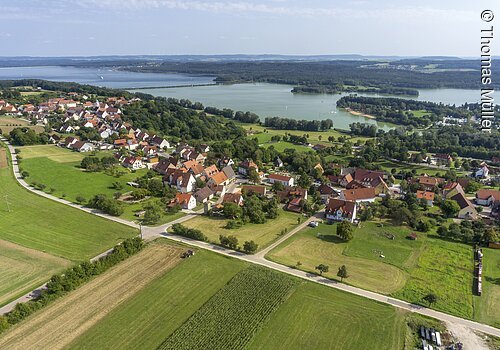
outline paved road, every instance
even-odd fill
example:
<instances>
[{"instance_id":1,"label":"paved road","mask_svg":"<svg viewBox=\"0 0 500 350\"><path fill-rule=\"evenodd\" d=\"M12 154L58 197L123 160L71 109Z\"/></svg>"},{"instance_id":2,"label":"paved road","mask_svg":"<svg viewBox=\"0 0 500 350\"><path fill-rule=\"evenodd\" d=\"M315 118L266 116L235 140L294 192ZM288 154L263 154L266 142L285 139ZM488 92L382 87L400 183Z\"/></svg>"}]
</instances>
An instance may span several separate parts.
<instances>
[{"instance_id":1,"label":"paved road","mask_svg":"<svg viewBox=\"0 0 500 350\"><path fill-rule=\"evenodd\" d=\"M397 299L344 284L319 276L279 264L265 259L265 255L271 250L307 225L314 217L310 218L269 246L255 255L248 255L205 242L196 241L166 233L166 229L176 223L184 222L198 215L202 211L187 215L171 222L157 227L151 227L143 226L142 231L144 239L148 240L161 237L191 245L252 263L264 266L279 271L313 282L337 289L396 307L427 316L446 322L454 323L488 334L500 337L500 329L487 325L461 318L413 304ZM12 158L14 175L19 183L28 190L42 196L104 218L130 226L140 228L137 224L92 210L34 189L27 184L20 176L15 153L13 147L8 145ZM0 315L11 310L16 303L26 301L31 298L34 291L1 308ZM107 251L94 258L95 259L109 252Z\"/></svg>"}]
</instances>

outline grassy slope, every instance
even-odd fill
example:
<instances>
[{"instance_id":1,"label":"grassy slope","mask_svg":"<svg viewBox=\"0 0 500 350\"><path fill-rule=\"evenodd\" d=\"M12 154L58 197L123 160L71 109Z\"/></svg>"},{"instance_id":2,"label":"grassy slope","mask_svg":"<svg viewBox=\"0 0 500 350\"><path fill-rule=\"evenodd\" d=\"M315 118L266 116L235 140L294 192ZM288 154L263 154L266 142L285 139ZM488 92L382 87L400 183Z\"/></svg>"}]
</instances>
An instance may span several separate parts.
<instances>
[{"instance_id":1,"label":"grassy slope","mask_svg":"<svg viewBox=\"0 0 500 350\"><path fill-rule=\"evenodd\" d=\"M474 296L474 318L487 323L491 324L496 327L500 327L500 313L497 311L500 310L500 250L488 249L483 248L484 255L483 262L483 276L482 280L483 284L483 291L482 296Z\"/></svg>"},{"instance_id":2,"label":"grassy slope","mask_svg":"<svg viewBox=\"0 0 500 350\"><path fill-rule=\"evenodd\" d=\"M95 348L106 349L116 348L125 349L155 349L213 295L221 288L239 271L248 264L205 251L198 251L195 256L182 263L173 270L154 281L131 299L113 311L105 318L95 325L72 344L69 348L74 349L91 349Z\"/></svg>"},{"instance_id":3,"label":"grassy slope","mask_svg":"<svg viewBox=\"0 0 500 350\"><path fill-rule=\"evenodd\" d=\"M45 282L55 273L60 271L70 265L70 261L34 250L23 247L7 241L0 240L0 305L4 305L18 297L39 286Z\"/></svg>"},{"instance_id":4,"label":"grassy slope","mask_svg":"<svg viewBox=\"0 0 500 350\"><path fill-rule=\"evenodd\" d=\"M297 225L297 220L298 214L286 211L280 210L280 215L275 219L269 220L263 224L247 224L237 229L225 229L224 227L228 220L220 218L201 216L188 221L182 224L187 227L199 229L213 242L219 243L219 235L233 235L238 238L240 245L243 245L244 241L253 240L259 245L259 250L270 244L278 238L281 231L286 228L290 231L293 227Z\"/></svg>"},{"instance_id":5,"label":"grassy slope","mask_svg":"<svg viewBox=\"0 0 500 350\"><path fill-rule=\"evenodd\" d=\"M126 238L131 237L137 232L133 229L83 212L35 195L22 188L15 182L10 168L0 169L0 195L7 196L10 208L10 213L2 197L0 205L0 238L23 246L42 251L71 260L77 261L95 256L110 247Z\"/></svg>"},{"instance_id":6,"label":"grassy slope","mask_svg":"<svg viewBox=\"0 0 500 350\"><path fill-rule=\"evenodd\" d=\"M248 348L253 349L340 349L344 350L371 349L403 349L404 331L404 314L389 306L380 304L323 286L311 283L303 283L288 300L271 318L262 331L258 333Z\"/></svg>"},{"instance_id":7,"label":"grassy slope","mask_svg":"<svg viewBox=\"0 0 500 350\"><path fill-rule=\"evenodd\" d=\"M439 310L459 316L469 318L473 317L472 294L473 262L472 248L464 244L429 238L427 239L418 259L417 263L414 267L409 269L410 277L404 288L392 295L411 302L420 303L424 303L422 299L427 293L431 293L437 294L439 301L431 307Z\"/></svg>"},{"instance_id":8,"label":"grassy slope","mask_svg":"<svg viewBox=\"0 0 500 350\"><path fill-rule=\"evenodd\" d=\"M402 251L399 247L404 246L399 240L391 241L384 237L375 236L370 240L362 238L370 235L375 226L366 226L361 230L356 230L354 234L355 238L349 243L342 242L334 235L336 231L336 225L321 224L318 228L307 228L303 230L284 242L268 254L270 259L294 267L299 260L301 264L300 269L311 272L315 272L315 266L322 264L329 265L330 271L324 275L330 278L336 278L337 269L341 265L346 265L350 276L347 282L359 287L385 293L391 293L403 287L407 277L405 272L398 268L382 261L372 250L382 248L387 260L395 263L401 260ZM350 247L350 254L355 256L348 256L343 253ZM389 244L399 243L389 250ZM368 254L361 258L366 247ZM322 234L321 239L316 236ZM390 251L394 252L394 259ZM360 246L356 241L361 241ZM364 248L359 248L363 244Z\"/></svg>"}]
</instances>

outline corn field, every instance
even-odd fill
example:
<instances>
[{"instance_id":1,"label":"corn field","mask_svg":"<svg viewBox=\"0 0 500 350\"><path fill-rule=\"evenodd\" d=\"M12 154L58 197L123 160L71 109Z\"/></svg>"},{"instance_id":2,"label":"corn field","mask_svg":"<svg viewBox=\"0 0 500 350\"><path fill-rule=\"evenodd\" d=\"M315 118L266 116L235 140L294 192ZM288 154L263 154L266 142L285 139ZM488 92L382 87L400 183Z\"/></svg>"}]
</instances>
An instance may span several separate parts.
<instances>
[{"instance_id":1,"label":"corn field","mask_svg":"<svg viewBox=\"0 0 500 350\"><path fill-rule=\"evenodd\" d=\"M286 275L262 267L252 266L240 272L212 297L169 337L159 346L158 350L209 349L217 350L230 349L244 349L270 316L291 294L299 282L295 279Z\"/></svg>"}]
</instances>

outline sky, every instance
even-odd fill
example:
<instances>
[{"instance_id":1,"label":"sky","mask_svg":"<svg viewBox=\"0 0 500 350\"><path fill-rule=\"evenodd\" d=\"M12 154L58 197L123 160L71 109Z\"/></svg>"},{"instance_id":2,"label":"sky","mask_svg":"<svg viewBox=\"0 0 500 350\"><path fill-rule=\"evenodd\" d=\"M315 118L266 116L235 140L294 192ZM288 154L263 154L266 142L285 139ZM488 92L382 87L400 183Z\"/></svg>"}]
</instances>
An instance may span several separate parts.
<instances>
[{"instance_id":1,"label":"sky","mask_svg":"<svg viewBox=\"0 0 500 350\"><path fill-rule=\"evenodd\" d=\"M457 56L480 56L480 29L499 23L499 41L492 46L493 54L500 55L500 1L440 0L403 1L399 0L350 1L326 0L233 0L47 0L0 0L0 56L74 56L148 54L294 54L308 55L341 54L420 56L436 55ZM494 10L498 18L489 23L481 22L480 13L486 9Z\"/></svg>"}]
</instances>

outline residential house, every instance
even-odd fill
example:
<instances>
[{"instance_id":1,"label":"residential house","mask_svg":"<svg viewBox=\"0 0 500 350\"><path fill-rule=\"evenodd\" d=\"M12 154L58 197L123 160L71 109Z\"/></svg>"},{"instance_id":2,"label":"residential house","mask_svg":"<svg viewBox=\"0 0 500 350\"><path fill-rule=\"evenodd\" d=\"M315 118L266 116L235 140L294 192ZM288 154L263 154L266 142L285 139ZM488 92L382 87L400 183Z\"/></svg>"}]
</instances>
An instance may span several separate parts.
<instances>
[{"instance_id":1,"label":"residential house","mask_svg":"<svg viewBox=\"0 0 500 350\"><path fill-rule=\"evenodd\" d=\"M416 198L420 200L424 200L429 207L433 206L433 205L435 194L434 192L419 190L418 190L416 194Z\"/></svg>"},{"instance_id":2,"label":"residential house","mask_svg":"<svg viewBox=\"0 0 500 350\"><path fill-rule=\"evenodd\" d=\"M229 180L224 172L218 172L210 177L207 182L207 185L211 187L212 188L214 188L220 185L225 186L229 183Z\"/></svg>"},{"instance_id":3,"label":"residential house","mask_svg":"<svg viewBox=\"0 0 500 350\"><path fill-rule=\"evenodd\" d=\"M459 193L463 194L465 197L465 192L461 184L457 182L452 182L444 185L443 184L443 189L442 193L444 199L449 199L455 195Z\"/></svg>"},{"instance_id":4,"label":"residential house","mask_svg":"<svg viewBox=\"0 0 500 350\"><path fill-rule=\"evenodd\" d=\"M177 164L177 160L172 157L167 159L163 158L155 165L153 169L162 175L166 175L167 169L176 169Z\"/></svg>"},{"instance_id":5,"label":"residential house","mask_svg":"<svg viewBox=\"0 0 500 350\"><path fill-rule=\"evenodd\" d=\"M152 144L157 146L161 149L170 148L170 143L166 140L165 139L155 135L148 141Z\"/></svg>"},{"instance_id":6,"label":"residential house","mask_svg":"<svg viewBox=\"0 0 500 350\"><path fill-rule=\"evenodd\" d=\"M487 206L492 206L495 201L500 201L500 192L499 190L487 189L481 189L477 191L476 196L476 202L478 205Z\"/></svg>"},{"instance_id":7,"label":"residential house","mask_svg":"<svg viewBox=\"0 0 500 350\"><path fill-rule=\"evenodd\" d=\"M448 154L436 154L432 156L431 157L431 164L441 166L449 166L453 160L453 158Z\"/></svg>"},{"instance_id":8,"label":"residential house","mask_svg":"<svg viewBox=\"0 0 500 350\"><path fill-rule=\"evenodd\" d=\"M337 192L332 188L329 186L325 184L321 184L317 189L324 203L327 203L329 199L329 198L338 196Z\"/></svg>"},{"instance_id":9,"label":"residential house","mask_svg":"<svg viewBox=\"0 0 500 350\"><path fill-rule=\"evenodd\" d=\"M457 217L461 219L475 219L479 218L479 215L471 202L466 198L464 194L460 193L457 194L450 198L457 202L460 208Z\"/></svg>"},{"instance_id":10,"label":"residential house","mask_svg":"<svg viewBox=\"0 0 500 350\"><path fill-rule=\"evenodd\" d=\"M259 170L257 165L251 160L247 159L239 164L238 167L238 173L242 175L248 176L250 169L254 169L258 172Z\"/></svg>"},{"instance_id":11,"label":"residential house","mask_svg":"<svg viewBox=\"0 0 500 350\"><path fill-rule=\"evenodd\" d=\"M240 206L244 205L243 204L243 197L241 193L225 193L223 197L222 203L234 203Z\"/></svg>"},{"instance_id":12,"label":"residential house","mask_svg":"<svg viewBox=\"0 0 500 350\"><path fill-rule=\"evenodd\" d=\"M204 203L208 201L213 198L214 194L214 192L207 186L204 187L198 190L194 193L194 196L197 202L200 203Z\"/></svg>"},{"instance_id":13,"label":"residential house","mask_svg":"<svg viewBox=\"0 0 500 350\"><path fill-rule=\"evenodd\" d=\"M488 179L489 177L489 170L488 166L484 163L483 163L480 168L475 171L474 172L473 176L476 178L483 179Z\"/></svg>"},{"instance_id":14,"label":"residential house","mask_svg":"<svg viewBox=\"0 0 500 350\"><path fill-rule=\"evenodd\" d=\"M245 194L256 194L260 195L265 196L267 192L267 190L266 186L252 185L243 185L241 188L242 193Z\"/></svg>"},{"instance_id":15,"label":"residential house","mask_svg":"<svg viewBox=\"0 0 500 350\"><path fill-rule=\"evenodd\" d=\"M276 183L280 183L284 186L294 187L294 178L289 176L277 174L270 174L268 177L268 182L272 184Z\"/></svg>"},{"instance_id":16,"label":"residential house","mask_svg":"<svg viewBox=\"0 0 500 350\"><path fill-rule=\"evenodd\" d=\"M175 184L178 190L182 193L189 193L193 191L195 187L196 183L196 179L194 177L191 173L178 173L174 178Z\"/></svg>"},{"instance_id":17,"label":"residential house","mask_svg":"<svg viewBox=\"0 0 500 350\"><path fill-rule=\"evenodd\" d=\"M346 220L352 223L356 220L357 212L357 207L356 202L352 201L348 201L334 198L330 198L325 209L325 219L333 221L341 221Z\"/></svg>"},{"instance_id":18,"label":"residential house","mask_svg":"<svg viewBox=\"0 0 500 350\"><path fill-rule=\"evenodd\" d=\"M231 165L226 165L222 170L222 171L226 176L228 180L228 184L229 183L233 182L236 178L236 175Z\"/></svg>"},{"instance_id":19,"label":"residential house","mask_svg":"<svg viewBox=\"0 0 500 350\"><path fill-rule=\"evenodd\" d=\"M432 191L436 188L441 184L445 182L444 178L435 177L431 177L426 175L422 176L419 176L414 179L413 179L409 182L415 182L419 184L421 188L428 191Z\"/></svg>"},{"instance_id":20,"label":"residential house","mask_svg":"<svg viewBox=\"0 0 500 350\"><path fill-rule=\"evenodd\" d=\"M94 150L94 148L93 144L77 140L76 142L72 143L70 147L69 148L75 151L80 152L90 152Z\"/></svg>"},{"instance_id":21,"label":"residential house","mask_svg":"<svg viewBox=\"0 0 500 350\"><path fill-rule=\"evenodd\" d=\"M283 161L279 158L281 157L276 157L275 161L274 159L274 164L276 168L282 168L284 165Z\"/></svg>"},{"instance_id":22,"label":"residential house","mask_svg":"<svg viewBox=\"0 0 500 350\"><path fill-rule=\"evenodd\" d=\"M169 205L170 206L180 205L182 209L193 210L196 206L196 200L194 196L188 193L177 193L175 197Z\"/></svg>"},{"instance_id":23,"label":"residential house","mask_svg":"<svg viewBox=\"0 0 500 350\"><path fill-rule=\"evenodd\" d=\"M122 164L124 166L131 169L136 170L144 168L144 165L141 157L129 156L128 156L123 159Z\"/></svg>"},{"instance_id":24,"label":"residential house","mask_svg":"<svg viewBox=\"0 0 500 350\"><path fill-rule=\"evenodd\" d=\"M344 190L340 192L339 198L346 201L353 201L357 203L366 202L374 202L376 197L377 197L376 193L375 188L360 188L356 189Z\"/></svg>"}]
</instances>

